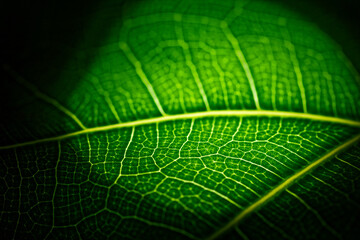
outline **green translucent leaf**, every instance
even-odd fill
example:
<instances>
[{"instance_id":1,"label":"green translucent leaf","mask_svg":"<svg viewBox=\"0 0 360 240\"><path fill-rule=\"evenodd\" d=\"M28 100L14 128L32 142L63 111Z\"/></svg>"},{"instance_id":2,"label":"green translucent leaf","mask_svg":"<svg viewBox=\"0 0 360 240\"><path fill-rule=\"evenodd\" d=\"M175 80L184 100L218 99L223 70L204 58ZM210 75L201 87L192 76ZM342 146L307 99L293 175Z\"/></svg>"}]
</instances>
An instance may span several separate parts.
<instances>
[{"instance_id":1,"label":"green translucent leaf","mask_svg":"<svg viewBox=\"0 0 360 240\"><path fill-rule=\"evenodd\" d=\"M228 239L322 239L351 238L359 229L360 191L359 186L360 93L359 76L351 62L333 40L303 16L273 2L261 1L183 1L108 2L101 4L84 27L78 45L66 50L71 52L59 75L55 65L35 62L21 69L5 63L2 74L6 82L3 91L11 95L1 110L6 114L1 118L0 161L0 218L3 238L28 239L106 239L187 239L221 238ZM109 31L97 43L92 39L105 28Z\"/></svg>"}]
</instances>

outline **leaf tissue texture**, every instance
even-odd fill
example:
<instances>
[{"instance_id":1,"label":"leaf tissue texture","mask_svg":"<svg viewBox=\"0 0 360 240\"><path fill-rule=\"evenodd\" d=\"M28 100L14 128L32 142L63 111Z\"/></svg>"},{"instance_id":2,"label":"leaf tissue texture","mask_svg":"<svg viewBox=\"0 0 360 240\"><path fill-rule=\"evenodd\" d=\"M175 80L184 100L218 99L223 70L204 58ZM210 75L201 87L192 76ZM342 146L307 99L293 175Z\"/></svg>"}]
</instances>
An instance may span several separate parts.
<instances>
[{"instance_id":1,"label":"leaf tissue texture","mask_svg":"<svg viewBox=\"0 0 360 240\"><path fill-rule=\"evenodd\" d=\"M22 70L5 63L1 72L6 83L1 92L11 95L1 108L0 171L0 219L2 239L265 239L355 239L360 233L360 79L358 73L339 45L305 17L271 1L159 1L144 1L107 1L101 4L81 30L80 40L62 51L71 51L65 64L57 66L40 57ZM98 42L92 40L102 34L105 28L106 32Z\"/></svg>"}]
</instances>

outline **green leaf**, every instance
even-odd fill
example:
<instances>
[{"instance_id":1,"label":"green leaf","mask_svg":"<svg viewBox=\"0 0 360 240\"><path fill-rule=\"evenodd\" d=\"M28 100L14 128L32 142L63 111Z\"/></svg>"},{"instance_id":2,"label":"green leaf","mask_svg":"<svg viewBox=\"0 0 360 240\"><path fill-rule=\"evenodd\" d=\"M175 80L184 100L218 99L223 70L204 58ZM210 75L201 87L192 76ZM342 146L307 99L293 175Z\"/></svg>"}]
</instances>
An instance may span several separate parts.
<instances>
[{"instance_id":1,"label":"green leaf","mask_svg":"<svg viewBox=\"0 0 360 240\"><path fill-rule=\"evenodd\" d=\"M72 53L60 73L45 58L20 69L5 63L2 72L7 85L1 90L10 94L10 98L2 108L0 151L0 217L3 239L65 239L127 239L216 239L321 239L352 238L359 228L360 204L360 83L358 73L339 46L328 36L303 16L273 2L253 1L153 1L138 2L104 2L84 28L79 45L63 50ZM110 31L97 44L92 40L104 27Z\"/></svg>"}]
</instances>

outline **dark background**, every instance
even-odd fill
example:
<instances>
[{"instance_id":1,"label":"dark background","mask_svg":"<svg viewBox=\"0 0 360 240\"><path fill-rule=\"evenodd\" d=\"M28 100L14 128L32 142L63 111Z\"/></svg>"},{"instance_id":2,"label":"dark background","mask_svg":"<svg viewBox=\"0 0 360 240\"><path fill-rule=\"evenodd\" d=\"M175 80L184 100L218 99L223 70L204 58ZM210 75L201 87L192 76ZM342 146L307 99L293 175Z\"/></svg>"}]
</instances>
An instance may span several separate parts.
<instances>
[{"instance_id":1,"label":"dark background","mask_svg":"<svg viewBox=\"0 0 360 240\"><path fill-rule=\"evenodd\" d=\"M96 23L97 27L93 28L91 32L84 33L89 21L94 21L93 17L97 11L102 11L99 1L86 1L82 0L72 1L32 1L26 0L18 1L2 1L0 8L1 23L0 40L0 65L9 64L30 81L37 81L26 75L27 69L33 66L45 68L49 66L60 73L62 67L71 57L72 52L78 47L95 46L108 37L106 32L110 29L109 22L102 20ZM337 42L343 49L345 53L360 73L360 2L355 0L267 0L277 2L296 12L300 12L314 22ZM111 11L120 14L125 11L123 1L119 0L114 6L117 11ZM1 67L0 76L6 74ZM108 19L111 23L111 15Z\"/></svg>"}]
</instances>

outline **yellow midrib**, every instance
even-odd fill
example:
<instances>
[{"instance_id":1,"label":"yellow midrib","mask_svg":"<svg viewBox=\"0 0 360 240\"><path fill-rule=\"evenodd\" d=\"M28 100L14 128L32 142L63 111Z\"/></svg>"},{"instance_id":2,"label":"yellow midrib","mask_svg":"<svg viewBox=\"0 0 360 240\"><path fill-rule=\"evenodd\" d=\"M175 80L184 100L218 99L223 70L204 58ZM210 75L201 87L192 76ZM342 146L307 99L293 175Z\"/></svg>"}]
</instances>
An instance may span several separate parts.
<instances>
[{"instance_id":1,"label":"yellow midrib","mask_svg":"<svg viewBox=\"0 0 360 240\"><path fill-rule=\"evenodd\" d=\"M128 122L120 123L104 126L89 128L66 134L58 136L46 138L35 140L4 146L0 146L0 150L5 149L20 147L44 142L48 142L60 140L84 134L98 132L135 126L144 125L162 122L177 120L193 119L197 119L207 117L219 117L224 116L232 117L230 116L245 117L249 116L266 117L271 117L294 118L328 122L335 123L343 124L355 127L360 127L360 121L345 119L334 117L313 114L305 113L287 112L283 111L251 110L213 110L215 111L198 112L164 116Z\"/></svg>"},{"instance_id":2,"label":"yellow midrib","mask_svg":"<svg viewBox=\"0 0 360 240\"><path fill-rule=\"evenodd\" d=\"M360 128L360 121L345 119L334 117L313 114L305 113L288 112L278 111L254 110L214 110L216 111L199 112L164 116L115 124L105 126L90 128L58 136L36 140L16 144L5 146L0 146L0 150L19 147L44 142L56 141L84 134L136 126L156 123L176 120L197 119L207 117L236 116L241 117L253 116L260 117L275 117L290 118L303 119L333 123L344 124L346 125ZM208 240L216 239L235 226L242 220L250 214L269 201L275 196L287 188L297 180L307 174L321 164L349 147L360 140L360 133L355 136L341 145L335 148L300 171L293 175L243 210L235 217L221 228L208 237Z\"/></svg>"}]
</instances>

